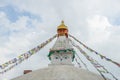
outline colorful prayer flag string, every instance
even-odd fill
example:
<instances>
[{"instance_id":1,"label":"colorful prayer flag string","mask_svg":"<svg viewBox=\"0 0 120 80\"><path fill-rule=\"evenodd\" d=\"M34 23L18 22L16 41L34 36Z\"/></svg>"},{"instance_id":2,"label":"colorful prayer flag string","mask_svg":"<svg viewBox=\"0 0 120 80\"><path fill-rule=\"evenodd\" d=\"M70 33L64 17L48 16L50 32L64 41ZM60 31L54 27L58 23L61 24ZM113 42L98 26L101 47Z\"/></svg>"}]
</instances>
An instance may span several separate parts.
<instances>
[{"instance_id":1,"label":"colorful prayer flag string","mask_svg":"<svg viewBox=\"0 0 120 80\"><path fill-rule=\"evenodd\" d=\"M80 41L73 36L69 34L70 38L71 36L72 38L83 46L90 51L93 52L101 57L101 59L104 59L110 62L111 62L119 67L120 67L120 63L118 63L110 59L105 56L104 56L96 51L90 48Z\"/></svg>"},{"instance_id":2,"label":"colorful prayer flag string","mask_svg":"<svg viewBox=\"0 0 120 80\"><path fill-rule=\"evenodd\" d=\"M75 60L78 65L80 69L81 67L81 66L76 57L75 59Z\"/></svg>"},{"instance_id":3,"label":"colorful prayer flag string","mask_svg":"<svg viewBox=\"0 0 120 80\"><path fill-rule=\"evenodd\" d=\"M75 54L85 67L88 71L89 71L89 70L87 66L82 60L77 53ZM73 44L74 44L70 38L69 37L69 41Z\"/></svg>"},{"instance_id":4,"label":"colorful prayer flag string","mask_svg":"<svg viewBox=\"0 0 120 80\"><path fill-rule=\"evenodd\" d=\"M3 63L2 65L0 65L0 67L1 69L5 69L5 70L2 71L2 72L0 72L0 74L2 74L10 70L25 60L26 59L27 59L34 54L36 53L46 45L49 43L55 38L57 37L57 35L54 36L36 47L26 52L27 52L18 56L17 58L13 58L12 60L8 61L9 62ZM11 64L12 66L10 66ZM6 67L7 69L5 69ZM13 65L12 64L13 64ZM9 67L10 66L10 67ZM8 67L8 68L7 67Z\"/></svg>"},{"instance_id":5,"label":"colorful prayer flag string","mask_svg":"<svg viewBox=\"0 0 120 80\"><path fill-rule=\"evenodd\" d=\"M107 80L105 76L104 77L103 73L107 73L111 75L115 80L118 80L116 77L103 66L100 64L86 53L85 51L73 42L72 41L72 45L78 49L86 58L86 59L90 61L90 62L96 69L101 75L104 79L105 80Z\"/></svg>"}]
</instances>

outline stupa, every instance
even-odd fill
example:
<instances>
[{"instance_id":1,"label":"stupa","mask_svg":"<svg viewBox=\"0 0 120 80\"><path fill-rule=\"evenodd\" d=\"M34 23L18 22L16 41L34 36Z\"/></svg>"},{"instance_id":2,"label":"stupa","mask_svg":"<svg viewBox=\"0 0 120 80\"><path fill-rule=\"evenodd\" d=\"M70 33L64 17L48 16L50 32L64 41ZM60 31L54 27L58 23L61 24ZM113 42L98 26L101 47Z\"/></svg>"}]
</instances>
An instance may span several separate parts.
<instances>
[{"instance_id":1,"label":"stupa","mask_svg":"<svg viewBox=\"0 0 120 80\"><path fill-rule=\"evenodd\" d=\"M48 58L49 58L51 62L48 66L47 68L39 69L35 71L33 71L18 77L11 80L104 80L103 77L102 77L99 75L89 71L81 68L75 67L73 63L75 56L75 52L73 47L69 39L68 32L68 28L64 23L64 21L62 21L60 25L57 28L57 39L55 43L51 49L50 50L49 55L48 53Z\"/></svg>"}]
</instances>

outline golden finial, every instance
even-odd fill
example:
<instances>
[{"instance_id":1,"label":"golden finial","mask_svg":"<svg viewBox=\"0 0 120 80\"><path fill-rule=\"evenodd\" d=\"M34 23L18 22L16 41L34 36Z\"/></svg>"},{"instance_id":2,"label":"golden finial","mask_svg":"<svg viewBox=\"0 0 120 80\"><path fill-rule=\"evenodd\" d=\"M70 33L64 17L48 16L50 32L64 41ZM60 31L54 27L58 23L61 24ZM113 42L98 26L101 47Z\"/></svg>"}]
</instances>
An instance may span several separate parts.
<instances>
[{"instance_id":1,"label":"golden finial","mask_svg":"<svg viewBox=\"0 0 120 80\"><path fill-rule=\"evenodd\" d=\"M59 25L57 29L67 29L67 26L65 25L63 20L62 20L60 25Z\"/></svg>"},{"instance_id":2,"label":"golden finial","mask_svg":"<svg viewBox=\"0 0 120 80\"><path fill-rule=\"evenodd\" d=\"M64 21L62 19L61 24L64 24Z\"/></svg>"}]
</instances>

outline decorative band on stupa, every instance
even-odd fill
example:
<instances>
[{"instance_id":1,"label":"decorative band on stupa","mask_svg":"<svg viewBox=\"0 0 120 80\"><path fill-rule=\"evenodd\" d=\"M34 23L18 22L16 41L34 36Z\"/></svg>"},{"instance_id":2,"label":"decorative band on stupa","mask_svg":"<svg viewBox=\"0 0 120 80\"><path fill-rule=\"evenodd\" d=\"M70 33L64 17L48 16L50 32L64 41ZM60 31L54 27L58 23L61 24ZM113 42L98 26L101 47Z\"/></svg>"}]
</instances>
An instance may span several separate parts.
<instances>
[{"instance_id":1,"label":"decorative band on stupa","mask_svg":"<svg viewBox=\"0 0 120 80\"><path fill-rule=\"evenodd\" d=\"M50 50L48 57L49 57L49 60L51 60L51 57L50 56L55 53L63 54L64 53L72 53L73 54L72 61L73 61L75 57L75 53L74 49L65 49L61 50Z\"/></svg>"}]
</instances>

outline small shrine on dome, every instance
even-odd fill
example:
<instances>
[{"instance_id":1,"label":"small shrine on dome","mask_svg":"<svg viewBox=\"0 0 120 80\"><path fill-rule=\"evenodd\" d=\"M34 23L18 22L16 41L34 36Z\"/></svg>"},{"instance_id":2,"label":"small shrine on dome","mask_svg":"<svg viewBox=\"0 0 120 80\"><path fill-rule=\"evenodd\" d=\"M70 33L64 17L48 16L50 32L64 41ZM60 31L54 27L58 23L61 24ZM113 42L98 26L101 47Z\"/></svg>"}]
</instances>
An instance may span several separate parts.
<instances>
[{"instance_id":1,"label":"small shrine on dome","mask_svg":"<svg viewBox=\"0 0 120 80\"><path fill-rule=\"evenodd\" d=\"M73 48L69 38L68 37L68 29L66 25L65 25L63 20L59 26L58 25L57 31L58 35L57 33L58 36L56 41L52 48L51 48L48 56L51 61L51 64L55 64L53 65L57 64L72 65L72 61L73 61L75 56L75 52Z\"/></svg>"}]
</instances>

